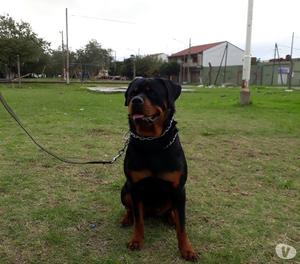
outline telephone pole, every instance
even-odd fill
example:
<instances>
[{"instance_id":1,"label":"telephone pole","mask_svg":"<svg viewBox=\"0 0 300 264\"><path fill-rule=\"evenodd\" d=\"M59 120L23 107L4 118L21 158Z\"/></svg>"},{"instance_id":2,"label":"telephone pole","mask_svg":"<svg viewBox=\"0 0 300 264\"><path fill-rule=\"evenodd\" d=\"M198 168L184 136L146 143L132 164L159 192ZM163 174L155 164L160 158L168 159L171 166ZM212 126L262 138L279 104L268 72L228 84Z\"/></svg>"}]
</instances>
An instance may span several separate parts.
<instances>
[{"instance_id":1,"label":"telephone pole","mask_svg":"<svg viewBox=\"0 0 300 264\"><path fill-rule=\"evenodd\" d=\"M191 38L189 38L189 47L188 51L187 64L187 82L190 83L191 83L191 76L190 69L191 53Z\"/></svg>"},{"instance_id":2,"label":"telephone pole","mask_svg":"<svg viewBox=\"0 0 300 264\"><path fill-rule=\"evenodd\" d=\"M64 42L63 31L60 31L62 39L62 54L63 70L63 79L66 80L66 68L65 55Z\"/></svg>"},{"instance_id":3,"label":"telephone pole","mask_svg":"<svg viewBox=\"0 0 300 264\"><path fill-rule=\"evenodd\" d=\"M66 83L68 84L70 83L69 74L69 55L68 38L68 10L66 7Z\"/></svg>"},{"instance_id":4,"label":"telephone pole","mask_svg":"<svg viewBox=\"0 0 300 264\"><path fill-rule=\"evenodd\" d=\"M228 42L226 42L225 51L225 61L224 70L223 81L223 85L227 84L226 83L226 74L227 64L228 50Z\"/></svg>"},{"instance_id":5,"label":"telephone pole","mask_svg":"<svg viewBox=\"0 0 300 264\"><path fill-rule=\"evenodd\" d=\"M255 0L248 0L248 12L247 23L246 44L244 57L243 64L243 69L242 82L240 92L240 104L243 105L249 105L250 103L250 94L249 85L251 69L251 43L252 27L253 7L253 1Z\"/></svg>"},{"instance_id":6,"label":"telephone pole","mask_svg":"<svg viewBox=\"0 0 300 264\"><path fill-rule=\"evenodd\" d=\"M273 86L274 80L275 63L276 61L277 47L277 43L275 43L274 54L273 61L272 70L271 85L272 86Z\"/></svg>"},{"instance_id":7,"label":"telephone pole","mask_svg":"<svg viewBox=\"0 0 300 264\"><path fill-rule=\"evenodd\" d=\"M293 53L294 37L294 33L293 31L292 38L291 46L290 61L290 68L288 78L288 89L291 89L292 85L293 69L293 63L292 59Z\"/></svg>"},{"instance_id":8,"label":"telephone pole","mask_svg":"<svg viewBox=\"0 0 300 264\"><path fill-rule=\"evenodd\" d=\"M17 58L17 63L18 77L18 83L20 89L21 86L21 78L20 63L20 57L18 53Z\"/></svg>"}]
</instances>

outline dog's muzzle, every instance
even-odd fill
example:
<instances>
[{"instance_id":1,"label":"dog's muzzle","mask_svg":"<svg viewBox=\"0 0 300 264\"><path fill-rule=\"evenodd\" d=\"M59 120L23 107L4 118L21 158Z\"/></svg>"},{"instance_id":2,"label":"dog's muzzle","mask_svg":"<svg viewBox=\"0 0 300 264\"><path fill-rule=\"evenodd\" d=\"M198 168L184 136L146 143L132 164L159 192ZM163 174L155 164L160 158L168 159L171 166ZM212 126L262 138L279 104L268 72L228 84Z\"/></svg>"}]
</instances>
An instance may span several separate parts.
<instances>
[{"instance_id":1,"label":"dog's muzzle","mask_svg":"<svg viewBox=\"0 0 300 264\"><path fill-rule=\"evenodd\" d=\"M145 102L143 97L139 95L135 96L131 99L132 110L132 114L129 115L129 118L133 120L136 123L142 122L149 125L153 124L153 123L159 119L160 115L160 113L159 113L152 115L145 115L143 112L144 102Z\"/></svg>"},{"instance_id":2,"label":"dog's muzzle","mask_svg":"<svg viewBox=\"0 0 300 264\"><path fill-rule=\"evenodd\" d=\"M143 113L144 99L140 96L136 96L131 99L132 111L134 113L139 113L137 114Z\"/></svg>"},{"instance_id":3,"label":"dog's muzzle","mask_svg":"<svg viewBox=\"0 0 300 264\"><path fill-rule=\"evenodd\" d=\"M134 105L143 105L144 104L144 100L143 97L138 95L139 96L135 96L131 99L131 103Z\"/></svg>"}]
</instances>

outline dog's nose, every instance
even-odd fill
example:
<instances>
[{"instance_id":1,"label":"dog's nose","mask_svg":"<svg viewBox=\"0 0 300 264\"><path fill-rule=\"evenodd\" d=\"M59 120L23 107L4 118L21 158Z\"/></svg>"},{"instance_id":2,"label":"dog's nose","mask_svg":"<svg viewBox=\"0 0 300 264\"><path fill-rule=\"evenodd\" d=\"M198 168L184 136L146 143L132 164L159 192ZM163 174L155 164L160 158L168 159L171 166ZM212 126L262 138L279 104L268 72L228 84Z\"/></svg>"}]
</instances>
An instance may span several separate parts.
<instances>
[{"instance_id":1,"label":"dog's nose","mask_svg":"<svg viewBox=\"0 0 300 264\"><path fill-rule=\"evenodd\" d=\"M144 99L140 96L137 96L133 97L131 101L133 105L142 105L144 103Z\"/></svg>"}]
</instances>

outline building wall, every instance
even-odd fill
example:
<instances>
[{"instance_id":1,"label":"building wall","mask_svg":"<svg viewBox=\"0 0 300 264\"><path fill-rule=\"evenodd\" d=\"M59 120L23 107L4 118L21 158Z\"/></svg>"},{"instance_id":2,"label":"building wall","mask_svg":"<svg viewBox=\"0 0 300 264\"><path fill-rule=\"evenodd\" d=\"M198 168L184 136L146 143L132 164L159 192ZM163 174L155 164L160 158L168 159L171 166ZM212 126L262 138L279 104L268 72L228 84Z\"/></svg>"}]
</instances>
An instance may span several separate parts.
<instances>
[{"instance_id":1,"label":"building wall","mask_svg":"<svg viewBox=\"0 0 300 264\"><path fill-rule=\"evenodd\" d=\"M164 62L168 62L168 55L164 53L162 53L158 55L158 59Z\"/></svg>"},{"instance_id":2,"label":"building wall","mask_svg":"<svg viewBox=\"0 0 300 264\"><path fill-rule=\"evenodd\" d=\"M225 42L218 45L203 52L203 65L204 67L208 67L210 62L213 67L215 66L219 66L221 62L225 50L226 44L226 42ZM244 51L228 42L227 63L227 65L230 66L238 65L242 65L242 61L244 53ZM222 66L223 65L225 65L225 56L223 62Z\"/></svg>"},{"instance_id":3,"label":"building wall","mask_svg":"<svg viewBox=\"0 0 300 264\"><path fill-rule=\"evenodd\" d=\"M235 86L241 84L242 74L242 66L230 66L226 67L226 72L224 72L224 67L221 68L217 67L212 67L210 70L209 67L204 67L201 71L201 79L202 83L200 84L209 85L216 85L229 84Z\"/></svg>"},{"instance_id":4,"label":"building wall","mask_svg":"<svg viewBox=\"0 0 300 264\"><path fill-rule=\"evenodd\" d=\"M160 53L156 54L153 54L149 55L149 56L158 60L161 60L163 62L168 62L168 55L164 53Z\"/></svg>"},{"instance_id":5,"label":"building wall","mask_svg":"<svg viewBox=\"0 0 300 264\"><path fill-rule=\"evenodd\" d=\"M287 85L288 71L289 73L290 63L288 62L281 62L279 65L278 61L273 67L273 63L261 63L256 66L256 70L258 78L257 83L259 85ZM295 86L300 86L300 59L295 59L293 62L293 70L292 85Z\"/></svg>"},{"instance_id":6,"label":"building wall","mask_svg":"<svg viewBox=\"0 0 300 264\"><path fill-rule=\"evenodd\" d=\"M273 67L273 63L267 62L263 62L256 65L251 65L251 70L250 85L260 85L273 86L287 86L287 82L288 78L287 72L290 66L289 62L276 63ZM240 86L241 85L242 77L242 66L227 66L225 73L224 71L224 67L212 67L211 70L207 67L202 68L200 74L201 84L208 85L220 85L224 84ZM295 59L293 65L293 71L292 86L296 86L300 87L300 59Z\"/></svg>"}]
</instances>

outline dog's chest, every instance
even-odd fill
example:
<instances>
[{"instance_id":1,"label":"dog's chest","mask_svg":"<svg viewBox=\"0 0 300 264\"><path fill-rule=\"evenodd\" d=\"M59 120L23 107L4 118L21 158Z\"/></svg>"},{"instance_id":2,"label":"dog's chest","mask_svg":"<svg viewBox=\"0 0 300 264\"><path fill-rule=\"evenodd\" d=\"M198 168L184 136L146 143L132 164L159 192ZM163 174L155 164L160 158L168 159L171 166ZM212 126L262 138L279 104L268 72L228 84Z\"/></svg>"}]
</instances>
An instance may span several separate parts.
<instances>
[{"instance_id":1,"label":"dog's chest","mask_svg":"<svg viewBox=\"0 0 300 264\"><path fill-rule=\"evenodd\" d=\"M168 185L173 186L171 187L176 188L179 186L180 182L183 172L181 171L165 171L157 173L147 169L142 169L144 170L132 170L128 171L127 176L133 184L137 184L141 182L146 182L147 184L148 180L153 186L153 183L157 183L156 184L164 182L168 183Z\"/></svg>"},{"instance_id":2,"label":"dog's chest","mask_svg":"<svg viewBox=\"0 0 300 264\"><path fill-rule=\"evenodd\" d=\"M141 199L146 205L151 205L155 207L158 207L164 201L169 200L172 195L174 188L171 183L155 177L148 177L150 178L146 178L135 184L136 188L135 189L138 195Z\"/></svg>"}]
</instances>

